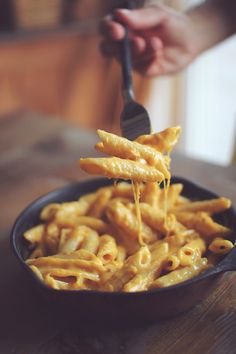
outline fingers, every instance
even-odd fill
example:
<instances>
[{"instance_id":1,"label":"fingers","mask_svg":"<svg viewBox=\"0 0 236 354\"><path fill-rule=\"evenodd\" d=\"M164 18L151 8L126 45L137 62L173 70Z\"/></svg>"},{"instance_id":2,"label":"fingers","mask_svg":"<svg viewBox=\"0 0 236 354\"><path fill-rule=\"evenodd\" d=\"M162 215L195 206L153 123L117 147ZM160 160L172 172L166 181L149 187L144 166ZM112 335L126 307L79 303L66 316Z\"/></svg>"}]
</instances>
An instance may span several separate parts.
<instances>
[{"instance_id":1,"label":"fingers","mask_svg":"<svg viewBox=\"0 0 236 354\"><path fill-rule=\"evenodd\" d=\"M113 40L117 41L123 39L125 32L124 28L122 24L127 26L131 30L131 34L133 31L146 30L150 30L154 27L161 25L166 18L167 14L160 6L154 6L152 7L144 8L135 10L119 9L115 10L113 17L109 15L107 16L101 21L99 29L101 34L106 37Z\"/></svg>"},{"instance_id":2,"label":"fingers","mask_svg":"<svg viewBox=\"0 0 236 354\"><path fill-rule=\"evenodd\" d=\"M163 45L162 41L158 38L155 37L147 38L136 36L133 37L131 43L132 53L132 60L133 68L140 73L146 76L149 76L165 74L166 72L165 68L161 66L162 61L163 51ZM107 40L102 42L101 47L102 52L107 56L114 56L118 60L120 60L121 52L120 42L108 41Z\"/></svg>"},{"instance_id":3,"label":"fingers","mask_svg":"<svg viewBox=\"0 0 236 354\"><path fill-rule=\"evenodd\" d=\"M144 45L138 54L137 51L132 53L133 55L133 65L135 69L143 73L143 74L147 74L143 71L144 66L150 62L150 59L153 63L153 61L158 60L158 59L162 54L163 44L161 40L159 38L155 37L147 37L145 40L145 47Z\"/></svg>"},{"instance_id":4,"label":"fingers","mask_svg":"<svg viewBox=\"0 0 236 354\"><path fill-rule=\"evenodd\" d=\"M136 70L145 75L153 75L153 73L158 74L162 72L162 69L160 68L159 61L163 51L163 43L157 35L157 31L153 26L159 26L166 18L166 12L160 6L156 7L152 7L135 10L117 9L115 12L113 17L107 15L100 24L100 32L104 38L101 44L101 50L104 55L109 56L114 56L120 61L121 47L121 41L124 37L125 33L125 29L121 24L126 25L129 29L129 35L131 43L133 65Z\"/></svg>"},{"instance_id":5,"label":"fingers","mask_svg":"<svg viewBox=\"0 0 236 354\"><path fill-rule=\"evenodd\" d=\"M145 53L146 47L147 49L147 44L145 38L142 37L137 35L138 36L133 36L130 41L131 43L131 49L132 57L134 58L144 53Z\"/></svg>"},{"instance_id":6,"label":"fingers","mask_svg":"<svg viewBox=\"0 0 236 354\"><path fill-rule=\"evenodd\" d=\"M151 7L134 10L121 9L117 9L115 12L115 18L122 23L128 26L130 29L135 30L147 30L160 25L165 20L167 15L163 8L159 6L153 6Z\"/></svg>"},{"instance_id":7,"label":"fingers","mask_svg":"<svg viewBox=\"0 0 236 354\"><path fill-rule=\"evenodd\" d=\"M142 58L142 61L139 62L137 67L138 68L134 67L136 71L147 77L153 77L158 76L165 75L169 73L165 65L161 65L163 64L162 60L155 57L145 57L147 58Z\"/></svg>"},{"instance_id":8,"label":"fingers","mask_svg":"<svg viewBox=\"0 0 236 354\"><path fill-rule=\"evenodd\" d=\"M123 39L123 38L125 34L125 30L123 26L119 23L112 20L111 16L106 16L101 22L99 28L100 33L106 38L111 39L115 41L119 41L119 40Z\"/></svg>"},{"instance_id":9,"label":"fingers","mask_svg":"<svg viewBox=\"0 0 236 354\"><path fill-rule=\"evenodd\" d=\"M162 43L157 43L155 38L155 40L150 41L147 45L145 53L141 56L136 56L133 61L133 65L134 69L143 75L147 76L148 77L165 74L165 69L162 65L163 59L163 47Z\"/></svg>"},{"instance_id":10,"label":"fingers","mask_svg":"<svg viewBox=\"0 0 236 354\"><path fill-rule=\"evenodd\" d=\"M100 48L102 52L105 56L113 56L117 58L118 60L120 59L121 51L121 44L119 41L115 42L111 40L105 40L101 42L100 47ZM137 36L136 36L131 39L131 52L132 58L135 58L140 55L144 53L147 47L145 39L141 37Z\"/></svg>"},{"instance_id":11,"label":"fingers","mask_svg":"<svg viewBox=\"0 0 236 354\"><path fill-rule=\"evenodd\" d=\"M110 57L113 56L117 58L119 58L120 52L120 42L116 42L109 40L105 40L100 43L100 49L103 55L106 56Z\"/></svg>"},{"instance_id":12,"label":"fingers","mask_svg":"<svg viewBox=\"0 0 236 354\"><path fill-rule=\"evenodd\" d=\"M138 35L134 36L130 39L132 56L133 60L138 60L140 59L140 55L149 57L155 55L155 53L163 48L163 46L162 42L159 38L155 37L150 37L145 38ZM121 48L121 44L120 41L104 40L103 42L102 40L100 47L103 54L107 56L114 56L119 57Z\"/></svg>"}]
</instances>

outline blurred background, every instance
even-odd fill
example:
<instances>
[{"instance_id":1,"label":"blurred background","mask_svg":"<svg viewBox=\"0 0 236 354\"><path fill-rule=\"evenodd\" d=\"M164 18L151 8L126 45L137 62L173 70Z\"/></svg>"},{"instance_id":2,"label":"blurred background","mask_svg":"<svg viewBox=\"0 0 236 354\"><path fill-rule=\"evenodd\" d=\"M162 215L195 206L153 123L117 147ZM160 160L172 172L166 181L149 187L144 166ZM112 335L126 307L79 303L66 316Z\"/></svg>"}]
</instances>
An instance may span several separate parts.
<instances>
[{"instance_id":1,"label":"blurred background","mask_svg":"<svg viewBox=\"0 0 236 354\"><path fill-rule=\"evenodd\" d=\"M39 112L49 117L53 116L76 125L92 129L102 128L117 132L119 128L119 117L122 108L120 66L113 60L102 57L99 48L100 38L97 29L99 19L119 5L119 0L0 0L0 118L15 112L26 111ZM183 128L183 135L177 149L192 157L223 165L229 164L236 160L234 155L236 136L236 72L234 62L236 54L236 38L232 38L203 55L186 70L180 74L170 77L147 79L134 74L136 98L148 108L152 121L154 132L179 123ZM181 10L200 2L191 0L161 1L176 9Z\"/></svg>"}]
</instances>

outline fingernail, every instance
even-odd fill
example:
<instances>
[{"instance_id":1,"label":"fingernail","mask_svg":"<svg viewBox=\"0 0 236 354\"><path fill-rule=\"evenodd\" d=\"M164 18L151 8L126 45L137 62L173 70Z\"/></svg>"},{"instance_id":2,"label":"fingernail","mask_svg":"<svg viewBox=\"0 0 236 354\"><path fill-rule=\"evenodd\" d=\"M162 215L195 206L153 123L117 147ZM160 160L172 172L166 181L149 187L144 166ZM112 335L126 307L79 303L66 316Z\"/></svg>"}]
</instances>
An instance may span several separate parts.
<instances>
[{"instance_id":1,"label":"fingernail","mask_svg":"<svg viewBox=\"0 0 236 354\"><path fill-rule=\"evenodd\" d=\"M160 40L154 37L151 37L150 40L150 44L153 50L158 50L162 48L162 46Z\"/></svg>"},{"instance_id":2,"label":"fingernail","mask_svg":"<svg viewBox=\"0 0 236 354\"><path fill-rule=\"evenodd\" d=\"M131 10L125 9L120 8L122 9L117 9L116 12L122 14L127 15L131 12L129 11Z\"/></svg>"},{"instance_id":3,"label":"fingernail","mask_svg":"<svg viewBox=\"0 0 236 354\"><path fill-rule=\"evenodd\" d=\"M105 16L104 15L103 20L107 21L111 21L112 19L112 15L109 14Z\"/></svg>"}]
</instances>

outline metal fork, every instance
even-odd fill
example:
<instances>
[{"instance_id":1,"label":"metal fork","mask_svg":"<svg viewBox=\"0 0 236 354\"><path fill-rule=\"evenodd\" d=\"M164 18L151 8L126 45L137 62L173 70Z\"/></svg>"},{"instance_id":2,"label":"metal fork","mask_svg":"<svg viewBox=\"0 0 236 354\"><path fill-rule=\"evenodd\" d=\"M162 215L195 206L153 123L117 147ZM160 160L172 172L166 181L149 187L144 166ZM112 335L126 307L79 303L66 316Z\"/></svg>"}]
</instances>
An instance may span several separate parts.
<instances>
[{"instance_id":1,"label":"metal fork","mask_svg":"<svg viewBox=\"0 0 236 354\"><path fill-rule=\"evenodd\" d=\"M147 111L141 104L137 103L134 99L134 95L132 79L132 66L131 57L130 42L128 34L128 30L125 26L125 36L122 42L121 55L121 63L123 82L122 93L124 101L124 107L120 119L120 125L121 131L123 136L130 140L135 140L138 136L146 134L150 134L151 130L151 124L149 116ZM130 9L134 8L132 1L125 1L125 5L124 8Z\"/></svg>"}]
</instances>

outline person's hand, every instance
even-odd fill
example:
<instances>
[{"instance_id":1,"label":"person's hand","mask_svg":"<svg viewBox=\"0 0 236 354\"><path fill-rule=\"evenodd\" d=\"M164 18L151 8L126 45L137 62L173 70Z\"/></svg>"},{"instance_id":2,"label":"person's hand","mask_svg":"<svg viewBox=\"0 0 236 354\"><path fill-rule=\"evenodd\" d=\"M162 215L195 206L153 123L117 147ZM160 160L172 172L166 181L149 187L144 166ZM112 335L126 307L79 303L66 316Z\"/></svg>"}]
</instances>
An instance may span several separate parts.
<instances>
[{"instance_id":1,"label":"person's hand","mask_svg":"<svg viewBox=\"0 0 236 354\"><path fill-rule=\"evenodd\" d=\"M158 5L150 7L134 10L117 9L114 14L113 18L108 16L102 20L100 27L101 32L104 37L101 44L101 49L104 54L110 56L116 56L119 60L120 50L120 42L123 38L125 32L122 23L128 27L132 46L132 59L134 69L143 74L149 76L172 74L186 67L196 56L197 52L194 41L195 36L190 18L186 15L177 12L165 6Z\"/></svg>"}]
</instances>

